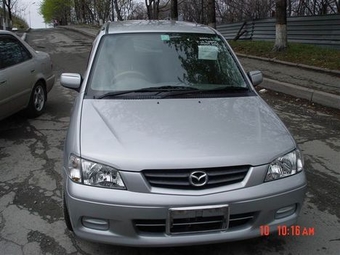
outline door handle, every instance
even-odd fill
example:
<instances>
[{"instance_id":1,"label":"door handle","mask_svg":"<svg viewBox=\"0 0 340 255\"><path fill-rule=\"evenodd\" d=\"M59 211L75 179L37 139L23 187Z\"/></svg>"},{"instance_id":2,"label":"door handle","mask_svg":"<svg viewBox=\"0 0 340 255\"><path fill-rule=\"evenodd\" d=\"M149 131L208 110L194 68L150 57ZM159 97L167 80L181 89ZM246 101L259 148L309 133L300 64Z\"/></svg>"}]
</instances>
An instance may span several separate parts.
<instances>
[{"instance_id":1,"label":"door handle","mask_svg":"<svg viewBox=\"0 0 340 255\"><path fill-rule=\"evenodd\" d=\"M4 84L8 81L6 80L2 80L4 81L0 81L0 85Z\"/></svg>"},{"instance_id":2,"label":"door handle","mask_svg":"<svg viewBox=\"0 0 340 255\"><path fill-rule=\"evenodd\" d=\"M32 68L31 73L34 73L35 71L35 69L33 69Z\"/></svg>"}]
</instances>

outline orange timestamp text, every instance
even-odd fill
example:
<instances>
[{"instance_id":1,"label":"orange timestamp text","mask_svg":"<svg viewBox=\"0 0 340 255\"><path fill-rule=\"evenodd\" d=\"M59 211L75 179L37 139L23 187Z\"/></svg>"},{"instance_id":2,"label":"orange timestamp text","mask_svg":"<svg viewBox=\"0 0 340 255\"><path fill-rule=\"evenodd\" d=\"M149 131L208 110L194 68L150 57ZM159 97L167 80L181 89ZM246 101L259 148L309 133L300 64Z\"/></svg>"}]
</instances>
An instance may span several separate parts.
<instances>
[{"instance_id":1,"label":"orange timestamp text","mask_svg":"<svg viewBox=\"0 0 340 255\"><path fill-rule=\"evenodd\" d=\"M278 225L275 229L279 237L280 236L314 236L315 234L315 228L313 227L304 227L297 225L288 226L284 225ZM269 236L271 232L271 227L268 225L261 225L260 228L260 235L263 236Z\"/></svg>"}]
</instances>

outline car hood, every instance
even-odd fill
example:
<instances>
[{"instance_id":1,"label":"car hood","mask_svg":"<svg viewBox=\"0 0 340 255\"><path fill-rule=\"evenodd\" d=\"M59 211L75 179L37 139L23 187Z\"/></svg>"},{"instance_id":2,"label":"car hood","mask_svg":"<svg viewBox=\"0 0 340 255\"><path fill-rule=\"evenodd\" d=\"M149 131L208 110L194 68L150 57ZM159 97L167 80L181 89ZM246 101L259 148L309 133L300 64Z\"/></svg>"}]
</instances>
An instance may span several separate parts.
<instances>
[{"instance_id":1,"label":"car hood","mask_svg":"<svg viewBox=\"0 0 340 255\"><path fill-rule=\"evenodd\" d=\"M277 157L294 149L296 144L286 128L273 111L258 96L238 97L204 99L123 100L111 99L103 99L99 100L85 99L83 103L80 138L81 147L81 157L110 165L119 169L138 171L144 169L159 169L207 167L238 165L260 165L269 163Z\"/></svg>"}]
</instances>

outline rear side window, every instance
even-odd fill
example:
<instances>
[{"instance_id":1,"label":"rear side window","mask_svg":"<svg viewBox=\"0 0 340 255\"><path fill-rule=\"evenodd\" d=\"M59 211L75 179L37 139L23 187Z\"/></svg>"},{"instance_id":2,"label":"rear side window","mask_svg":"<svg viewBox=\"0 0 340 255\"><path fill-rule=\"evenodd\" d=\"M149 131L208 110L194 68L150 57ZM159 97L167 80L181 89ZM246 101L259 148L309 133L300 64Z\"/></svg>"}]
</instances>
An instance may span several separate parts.
<instances>
[{"instance_id":1,"label":"rear side window","mask_svg":"<svg viewBox=\"0 0 340 255\"><path fill-rule=\"evenodd\" d=\"M0 35L0 69L6 68L23 62L28 60L32 57L30 53L15 37L8 35Z\"/></svg>"}]
</instances>

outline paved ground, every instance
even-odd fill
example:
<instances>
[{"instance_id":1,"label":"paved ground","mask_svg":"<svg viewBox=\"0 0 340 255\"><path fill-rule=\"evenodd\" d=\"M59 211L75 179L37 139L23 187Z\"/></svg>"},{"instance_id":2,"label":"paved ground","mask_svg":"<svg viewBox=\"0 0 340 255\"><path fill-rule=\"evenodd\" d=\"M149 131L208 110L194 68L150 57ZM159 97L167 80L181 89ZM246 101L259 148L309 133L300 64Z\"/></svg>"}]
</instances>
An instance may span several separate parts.
<instances>
[{"instance_id":1,"label":"paved ground","mask_svg":"<svg viewBox=\"0 0 340 255\"><path fill-rule=\"evenodd\" d=\"M322 72L311 69L307 69L290 65L283 64L246 57L238 57L246 71L257 70L261 70L265 78L263 82L260 86L269 89L291 95L296 97L305 99L312 102L326 106L332 107L340 110L340 77L333 73Z\"/></svg>"}]
</instances>

